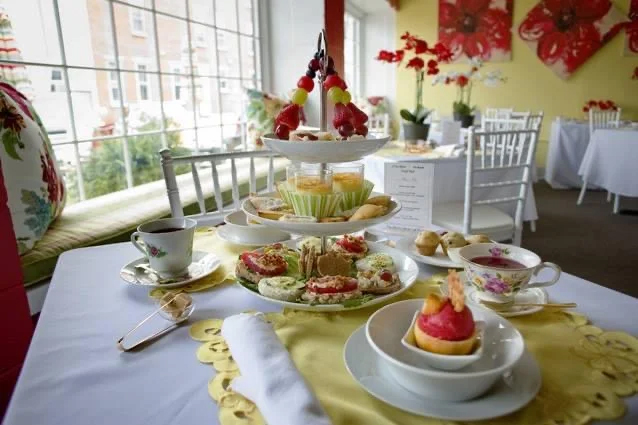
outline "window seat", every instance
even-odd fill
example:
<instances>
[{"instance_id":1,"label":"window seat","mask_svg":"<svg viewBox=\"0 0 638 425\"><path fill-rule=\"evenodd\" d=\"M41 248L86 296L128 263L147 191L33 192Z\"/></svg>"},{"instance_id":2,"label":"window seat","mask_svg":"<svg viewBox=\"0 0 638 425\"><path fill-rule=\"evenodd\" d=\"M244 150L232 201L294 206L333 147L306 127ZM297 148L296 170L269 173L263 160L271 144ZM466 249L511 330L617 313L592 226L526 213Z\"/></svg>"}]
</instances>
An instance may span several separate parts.
<instances>
[{"instance_id":1,"label":"window seat","mask_svg":"<svg viewBox=\"0 0 638 425\"><path fill-rule=\"evenodd\" d=\"M61 215L50 227L44 236L33 249L20 257L25 286L29 292L40 282L47 281L53 273L58 256L62 253L72 249L119 242L128 241L132 232L139 224L151 220L171 216L164 180L145 184L126 190L106 195L66 207ZM188 173L177 177L178 185L185 215L198 214L199 210L192 175ZM230 172L230 161L218 166L221 187L225 206L232 201L232 184ZM199 170L203 193L207 194L206 205L208 211L216 209L213 193L212 176L208 169L204 168ZM240 196L247 196L249 191L249 159L236 161ZM258 191L265 188L268 169L268 159L258 157L255 161ZM274 163L276 180L284 178L285 168L289 163L288 159L276 158Z\"/></svg>"}]
</instances>

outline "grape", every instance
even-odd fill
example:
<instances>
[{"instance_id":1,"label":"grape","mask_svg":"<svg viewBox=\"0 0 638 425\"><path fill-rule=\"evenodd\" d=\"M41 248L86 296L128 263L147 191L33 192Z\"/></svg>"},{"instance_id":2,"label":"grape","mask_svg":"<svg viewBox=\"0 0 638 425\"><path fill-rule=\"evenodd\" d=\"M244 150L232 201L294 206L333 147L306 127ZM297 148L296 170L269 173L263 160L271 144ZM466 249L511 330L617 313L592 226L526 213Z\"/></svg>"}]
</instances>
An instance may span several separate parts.
<instances>
[{"instance_id":1,"label":"grape","mask_svg":"<svg viewBox=\"0 0 638 425\"><path fill-rule=\"evenodd\" d=\"M330 102L334 104L339 103L340 103L343 95L343 92L339 87L335 86L329 89L327 93L327 96Z\"/></svg>"},{"instance_id":2,"label":"grape","mask_svg":"<svg viewBox=\"0 0 638 425\"><path fill-rule=\"evenodd\" d=\"M303 105L306 101L308 96L308 92L302 88L298 88L296 89L295 89L291 97L292 104L293 103L299 105Z\"/></svg>"},{"instance_id":3,"label":"grape","mask_svg":"<svg viewBox=\"0 0 638 425\"><path fill-rule=\"evenodd\" d=\"M329 75L325 80L323 84L324 89L328 90L335 86L341 88L342 84L342 82L341 78L337 75Z\"/></svg>"},{"instance_id":4,"label":"grape","mask_svg":"<svg viewBox=\"0 0 638 425\"><path fill-rule=\"evenodd\" d=\"M326 70L326 75L336 75L336 71L333 69L330 68Z\"/></svg>"},{"instance_id":5,"label":"grape","mask_svg":"<svg viewBox=\"0 0 638 425\"><path fill-rule=\"evenodd\" d=\"M309 77L307 75L303 75L299 80L296 86L305 90L309 93L313 90L314 86L314 84L313 79Z\"/></svg>"},{"instance_id":6,"label":"grape","mask_svg":"<svg viewBox=\"0 0 638 425\"><path fill-rule=\"evenodd\" d=\"M343 91L341 99L341 102L347 105L348 104L349 104L351 100L351 96L349 92L344 90Z\"/></svg>"},{"instance_id":7,"label":"grape","mask_svg":"<svg viewBox=\"0 0 638 425\"><path fill-rule=\"evenodd\" d=\"M314 79L316 75L316 72L311 69L308 69L306 72L306 76L307 76L312 79Z\"/></svg>"},{"instance_id":8,"label":"grape","mask_svg":"<svg viewBox=\"0 0 638 425\"><path fill-rule=\"evenodd\" d=\"M318 59L311 59L308 65L308 69L315 71L319 70L320 66L320 63Z\"/></svg>"}]
</instances>

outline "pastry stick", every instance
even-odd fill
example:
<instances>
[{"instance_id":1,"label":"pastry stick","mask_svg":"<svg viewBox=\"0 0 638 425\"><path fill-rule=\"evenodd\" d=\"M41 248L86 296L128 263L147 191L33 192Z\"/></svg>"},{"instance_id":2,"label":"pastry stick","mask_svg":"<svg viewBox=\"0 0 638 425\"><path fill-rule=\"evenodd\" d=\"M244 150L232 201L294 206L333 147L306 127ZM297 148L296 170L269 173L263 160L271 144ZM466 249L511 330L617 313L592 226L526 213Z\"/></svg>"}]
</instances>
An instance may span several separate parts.
<instances>
[{"instance_id":1,"label":"pastry stick","mask_svg":"<svg viewBox=\"0 0 638 425\"><path fill-rule=\"evenodd\" d=\"M464 288L456 270L450 269L447 276L449 297L455 311L459 312L463 311L465 304Z\"/></svg>"}]
</instances>

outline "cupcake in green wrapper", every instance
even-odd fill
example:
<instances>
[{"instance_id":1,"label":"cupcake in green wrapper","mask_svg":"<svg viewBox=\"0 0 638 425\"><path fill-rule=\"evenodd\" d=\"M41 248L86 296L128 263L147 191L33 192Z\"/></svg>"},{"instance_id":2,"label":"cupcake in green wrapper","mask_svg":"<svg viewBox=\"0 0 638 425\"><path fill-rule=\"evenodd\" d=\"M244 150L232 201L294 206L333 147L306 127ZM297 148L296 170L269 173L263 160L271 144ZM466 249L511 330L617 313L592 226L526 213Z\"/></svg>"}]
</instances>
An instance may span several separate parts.
<instances>
[{"instance_id":1,"label":"cupcake in green wrapper","mask_svg":"<svg viewBox=\"0 0 638 425\"><path fill-rule=\"evenodd\" d=\"M341 211L346 211L361 206L369 197L371 193L374 186L372 182L365 180L361 186L357 189L353 191L345 191L341 192L342 196L342 201L340 207Z\"/></svg>"},{"instance_id":2,"label":"cupcake in green wrapper","mask_svg":"<svg viewBox=\"0 0 638 425\"><path fill-rule=\"evenodd\" d=\"M277 190L280 195L282 199L287 205L292 206L292 201L290 196L291 190L291 185L286 181L281 181L283 182L278 182L276 186Z\"/></svg>"},{"instance_id":3,"label":"cupcake in green wrapper","mask_svg":"<svg viewBox=\"0 0 638 425\"><path fill-rule=\"evenodd\" d=\"M329 217L334 216L342 200L342 194L340 193L312 194L293 192L289 192L293 209L296 215L305 216L312 216L318 218Z\"/></svg>"}]
</instances>

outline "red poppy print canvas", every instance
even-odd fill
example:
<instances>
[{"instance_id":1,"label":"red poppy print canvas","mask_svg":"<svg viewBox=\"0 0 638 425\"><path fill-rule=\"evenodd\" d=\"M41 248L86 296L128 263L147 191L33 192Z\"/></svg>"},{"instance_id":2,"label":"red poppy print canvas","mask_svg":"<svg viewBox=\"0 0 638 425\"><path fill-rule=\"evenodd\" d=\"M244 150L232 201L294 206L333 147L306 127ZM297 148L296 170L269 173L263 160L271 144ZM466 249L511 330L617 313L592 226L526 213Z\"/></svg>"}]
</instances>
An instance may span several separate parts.
<instances>
[{"instance_id":1,"label":"red poppy print canvas","mask_svg":"<svg viewBox=\"0 0 638 425\"><path fill-rule=\"evenodd\" d=\"M469 58L478 58L484 61L501 62L511 60L512 9L513 0L439 0L439 41L446 45L453 54L451 62L464 62Z\"/></svg>"},{"instance_id":2,"label":"red poppy print canvas","mask_svg":"<svg viewBox=\"0 0 638 425\"><path fill-rule=\"evenodd\" d=\"M638 56L638 0L631 0L628 18L631 20L627 23L626 29L625 48L625 56Z\"/></svg>"},{"instance_id":3,"label":"red poppy print canvas","mask_svg":"<svg viewBox=\"0 0 638 425\"><path fill-rule=\"evenodd\" d=\"M625 20L622 14L613 4L610 0L543 0L534 7L526 16L519 26L519 35L536 54L542 62L561 78L566 79L572 74L599 49L622 29Z\"/></svg>"}]
</instances>

